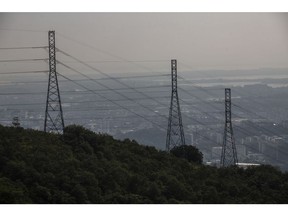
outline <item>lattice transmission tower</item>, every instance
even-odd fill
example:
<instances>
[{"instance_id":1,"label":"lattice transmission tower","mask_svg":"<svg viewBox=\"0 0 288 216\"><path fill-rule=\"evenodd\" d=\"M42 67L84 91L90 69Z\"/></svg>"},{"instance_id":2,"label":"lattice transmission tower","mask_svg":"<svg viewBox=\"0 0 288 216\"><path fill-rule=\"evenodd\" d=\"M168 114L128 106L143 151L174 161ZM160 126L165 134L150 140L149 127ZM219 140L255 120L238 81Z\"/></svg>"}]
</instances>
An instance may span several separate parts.
<instances>
[{"instance_id":1,"label":"lattice transmission tower","mask_svg":"<svg viewBox=\"0 0 288 216\"><path fill-rule=\"evenodd\" d=\"M60 94L58 82L56 68L56 59L55 36L55 31L49 31L48 33L49 51L49 76L48 87L46 105L45 118L44 127L44 131L47 132L59 133L63 133L64 125L63 112L62 110Z\"/></svg>"},{"instance_id":2,"label":"lattice transmission tower","mask_svg":"<svg viewBox=\"0 0 288 216\"><path fill-rule=\"evenodd\" d=\"M166 150L169 151L176 146L185 145L185 140L183 127L181 114L178 95L177 86L177 60L173 59L172 61L171 59L171 73L172 87L171 98L169 114L168 125L166 143Z\"/></svg>"},{"instance_id":3,"label":"lattice transmission tower","mask_svg":"<svg viewBox=\"0 0 288 216\"><path fill-rule=\"evenodd\" d=\"M235 142L232 125L231 114L231 89L229 88L225 88L225 124L223 142L221 158L221 162L220 163L221 167L227 167L232 165L236 165L238 163Z\"/></svg>"}]
</instances>

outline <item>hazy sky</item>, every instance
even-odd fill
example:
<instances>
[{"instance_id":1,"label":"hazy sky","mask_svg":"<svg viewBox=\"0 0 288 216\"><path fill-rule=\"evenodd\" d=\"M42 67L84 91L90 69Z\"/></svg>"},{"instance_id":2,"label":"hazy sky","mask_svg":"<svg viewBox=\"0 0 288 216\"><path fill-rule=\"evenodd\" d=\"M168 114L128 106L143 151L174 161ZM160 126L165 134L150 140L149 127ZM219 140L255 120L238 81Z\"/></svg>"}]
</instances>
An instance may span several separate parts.
<instances>
[{"instance_id":1,"label":"hazy sky","mask_svg":"<svg viewBox=\"0 0 288 216\"><path fill-rule=\"evenodd\" d=\"M276 67L288 67L288 13L57 13L1 13L0 18L0 47L29 46L47 45L47 30L56 30L56 46L66 50L85 61L118 60L169 60L174 58L190 66L192 70L203 69L242 69ZM101 69L105 70L105 65Z\"/></svg>"}]
</instances>

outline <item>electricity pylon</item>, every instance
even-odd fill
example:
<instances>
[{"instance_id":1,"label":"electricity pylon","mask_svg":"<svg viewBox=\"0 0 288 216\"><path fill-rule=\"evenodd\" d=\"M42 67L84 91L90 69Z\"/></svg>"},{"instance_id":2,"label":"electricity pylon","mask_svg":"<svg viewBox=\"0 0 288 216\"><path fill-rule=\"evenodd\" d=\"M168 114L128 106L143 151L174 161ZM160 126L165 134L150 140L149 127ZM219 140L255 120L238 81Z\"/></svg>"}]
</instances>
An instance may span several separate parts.
<instances>
[{"instance_id":1,"label":"electricity pylon","mask_svg":"<svg viewBox=\"0 0 288 216\"><path fill-rule=\"evenodd\" d=\"M171 73L172 87L171 100L169 114L168 125L166 143L166 150L169 151L176 146L185 145L185 140L183 127L181 114L178 96L177 85L177 60L173 59L172 61L171 59Z\"/></svg>"},{"instance_id":2,"label":"electricity pylon","mask_svg":"<svg viewBox=\"0 0 288 216\"><path fill-rule=\"evenodd\" d=\"M55 36L55 31L49 31L48 33L49 51L49 76L48 87L46 105L45 118L44 127L44 131L47 132L59 133L63 133L64 125L63 112L62 110L60 94L58 82L56 68L56 59Z\"/></svg>"},{"instance_id":3,"label":"electricity pylon","mask_svg":"<svg viewBox=\"0 0 288 216\"><path fill-rule=\"evenodd\" d=\"M221 158L221 162L220 163L221 167L227 167L232 165L236 165L238 163L235 142L232 125L231 116L231 89L229 88L225 88L225 124L223 142Z\"/></svg>"}]
</instances>

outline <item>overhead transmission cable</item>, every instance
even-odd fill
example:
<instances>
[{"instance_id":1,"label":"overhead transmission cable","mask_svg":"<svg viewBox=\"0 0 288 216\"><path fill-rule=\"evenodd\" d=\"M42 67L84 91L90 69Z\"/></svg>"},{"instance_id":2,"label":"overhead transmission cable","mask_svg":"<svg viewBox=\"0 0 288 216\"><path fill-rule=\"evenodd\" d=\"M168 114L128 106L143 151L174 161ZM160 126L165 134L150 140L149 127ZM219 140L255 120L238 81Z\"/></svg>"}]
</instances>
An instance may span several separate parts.
<instances>
[{"instance_id":1,"label":"overhead transmission cable","mask_svg":"<svg viewBox=\"0 0 288 216\"><path fill-rule=\"evenodd\" d=\"M126 84L119 81L117 82L119 82L123 85L131 89L133 89L138 93L140 93L149 99L151 99L157 103L163 105L167 105L162 103L161 103L150 96L147 95L142 92L138 91L137 89L133 88ZM90 77L80 72L69 66L58 61L58 63L59 63L68 68L74 71L75 72L79 73L87 78L91 78ZM204 126L203 123L195 119L192 120ZM114 78L101 71L100 72L100 73L106 75L112 79ZM82 63L81 61L74 57L68 54L70 58L70 56L74 59L80 61L78 62ZM209 138L202 136L204 138L212 142L215 142ZM155 111L153 110L148 107L148 108L144 106L144 108L145 108L153 112ZM94 68L89 65L88 66L95 70L99 72L99 70ZM168 117L166 116L162 116L164 117L168 119ZM140 104L138 105L142 106L144 105ZM85 63L84 65L86 65ZM188 118L190 118L189 116Z\"/></svg>"},{"instance_id":2,"label":"overhead transmission cable","mask_svg":"<svg viewBox=\"0 0 288 216\"><path fill-rule=\"evenodd\" d=\"M74 71L75 72L80 73L87 78L91 78L90 77L84 74L84 75L80 72L69 66L58 61L58 62L64 66L68 66L66 67ZM148 96L147 95L142 93L143 92L136 91L139 93L141 93L149 99L152 99L152 97ZM214 141L207 137L201 135L201 137L202 137L210 141L214 142ZM133 88L126 84L123 84L122 82L120 83L126 86L131 89L134 89L135 91L135 88ZM199 121L194 119L193 120L197 122L198 122L198 123L203 125L204 124ZM167 104L160 103L160 102L156 100L156 102L162 105L166 105ZM148 109L146 106L145 108L150 110L154 112L154 110L153 110L148 107ZM164 117L167 119L169 118L166 116L161 115ZM139 105L143 107L142 103L141 105L140 103ZM106 75L105 73L101 72L102 73ZM153 100L155 101L154 97ZM110 77L111 76L107 75L108 76ZM113 80L113 77L111 77L112 78ZM60 76L62 76L61 74ZM190 118L189 116L188 118Z\"/></svg>"},{"instance_id":3,"label":"overhead transmission cable","mask_svg":"<svg viewBox=\"0 0 288 216\"><path fill-rule=\"evenodd\" d=\"M271 156L267 154L262 153L263 155L271 159L276 161L281 162L287 163L287 161L280 160ZM251 134L248 132L250 131L248 131L245 129L241 127L237 126L234 126L239 129L244 133L247 135ZM246 144L247 145L243 145L247 147L248 147L253 150L258 151L258 149L254 148L253 147ZM285 154L288 155L287 150ZM282 151L283 154L285 151Z\"/></svg>"},{"instance_id":4,"label":"overhead transmission cable","mask_svg":"<svg viewBox=\"0 0 288 216\"><path fill-rule=\"evenodd\" d=\"M136 92L144 96L149 98L157 103L158 103L158 101L152 98L148 95L142 92L137 90L137 89L130 86L125 83L120 81L121 80L115 79L113 77L94 67L93 67L90 65L69 54L59 49L58 49L61 53L75 60L89 68L103 75L126 87L132 89ZM91 77L87 76L88 75L82 73L77 70L73 69L69 66L60 62L63 65L69 68L75 72L80 74L86 77L91 79ZM99 83L98 81L97 83Z\"/></svg>"},{"instance_id":5,"label":"overhead transmission cable","mask_svg":"<svg viewBox=\"0 0 288 216\"><path fill-rule=\"evenodd\" d=\"M45 49L49 47L47 46L34 46L36 47L30 46L32 47L0 47L0 50L16 50L31 49Z\"/></svg>"},{"instance_id":6,"label":"overhead transmission cable","mask_svg":"<svg viewBox=\"0 0 288 216\"><path fill-rule=\"evenodd\" d=\"M126 61L124 62L128 62L130 61Z\"/></svg>"},{"instance_id":7,"label":"overhead transmission cable","mask_svg":"<svg viewBox=\"0 0 288 216\"><path fill-rule=\"evenodd\" d=\"M271 134L271 135L279 137L284 139L284 137L280 135L276 135L275 132L272 131L264 127L261 127L256 124L253 124L253 127L255 127L263 131L266 131L266 133ZM232 104L232 106L239 108L245 111L245 112L249 112L255 116L257 116L260 118L266 119L262 116L254 112L250 111L249 110L242 107L238 105ZM239 130L245 131L243 132L247 135L251 135L251 131L247 131L249 130L243 128L239 126L235 126L235 127L241 129ZM268 119L265 120L267 120L271 122L274 122ZM251 125L251 124L248 120L247 123ZM285 153L288 155L288 152Z\"/></svg>"},{"instance_id":8,"label":"overhead transmission cable","mask_svg":"<svg viewBox=\"0 0 288 216\"><path fill-rule=\"evenodd\" d=\"M122 85L123 85L128 88L135 90L135 92L136 92L143 95L144 96L156 102L157 103L165 106L166 104L161 103L158 101L152 98L148 95L142 92L137 90L137 89L130 86L125 83L122 82L118 80L115 80L114 77L111 76L107 74L96 68L89 65L75 57L59 49L56 50L58 50L65 55L77 61L82 64L99 73L113 80L114 80ZM63 63L58 61L59 63L68 68L74 71L75 72L79 73L87 78L91 78L90 77L67 65ZM194 95L193 95L189 92L181 88L180 88L181 90L194 97L200 100L204 101L204 100Z\"/></svg>"},{"instance_id":9,"label":"overhead transmission cable","mask_svg":"<svg viewBox=\"0 0 288 216\"><path fill-rule=\"evenodd\" d=\"M115 78L92 66L73 56L64 51L57 48L58 51L67 56L82 64L91 69L103 75L112 80L114 80L122 85L126 86L128 88L134 89L135 91L136 92L143 95L144 96L149 97L149 95L142 93L144 92L137 91L137 89L130 86L125 83L124 83L119 80L115 79ZM199 97L196 96L192 94L186 90L180 87L177 88L183 91L191 96L192 96L204 102L205 102L204 100ZM159 103L160 102L153 100L157 103ZM68 67L70 67L69 65ZM87 76L86 74L85 76ZM208 103L207 101L206 103ZM162 103L161 105L163 105ZM79 74L79 71L78 72Z\"/></svg>"},{"instance_id":10,"label":"overhead transmission cable","mask_svg":"<svg viewBox=\"0 0 288 216\"><path fill-rule=\"evenodd\" d=\"M92 81L103 87L108 89L108 90L112 91L117 94L122 96L124 98L138 104L139 105L150 111L155 112L155 110L151 109L151 108L144 105L138 102L134 101L130 98L125 95L126 94L120 93L121 92L115 90L100 82L96 80L91 79L91 81ZM65 64L58 61L58 63L59 63L71 70L89 79L90 79L90 77L71 67ZM130 87L128 86L127 86L125 87ZM159 113L158 115L160 115ZM166 119L166 116L165 117Z\"/></svg>"},{"instance_id":11,"label":"overhead transmission cable","mask_svg":"<svg viewBox=\"0 0 288 216\"><path fill-rule=\"evenodd\" d=\"M63 75L59 75L68 80L69 80L75 84L87 90L92 92L97 95L104 98L108 101L134 114L139 117L144 119L149 122L157 126L161 129L162 128L163 130L162 126L157 123L156 123L145 117L137 113L132 110L131 110L124 106L108 98L107 97L100 94L96 91L90 89L83 85L78 83Z\"/></svg>"},{"instance_id":12,"label":"overhead transmission cable","mask_svg":"<svg viewBox=\"0 0 288 216\"><path fill-rule=\"evenodd\" d=\"M253 114L253 115L266 120L272 123L274 122L270 119L266 118L262 116L257 113L251 111L240 106L241 105L232 104L232 106L236 107L246 112L248 112L252 114ZM257 125L254 125L257 127L263 129L261 130L265 130L269 132L270 133L275 135L275 132L272 131L266 128L262 128ZM282 137L280 135L276 135L278 136ZM285 129L284 127L283 129Z\"/></svg>"},{"instance_id":13,"label":"overhead transmission cable","mask_svg":"<svg viewBox=\"0 0 288 216\"><path fill-rule=\"evenodd\" d=\"M128 88L133 89L138 93L143 95L149 99L151 99L157 103L166 106L166 104L161 103L153 98L152 98L146 94L143 94L145 93L139 91L135 88L133 88L125 83L122 82L118 80L116 80L111 76L107 74L96 68L89 65L75 57L59 49L57 49L58 51L71 58L86 66L95 71L100 73L100 74L104 75L109 78L116 81L117 82L127 87ZM91 78L90 77L67 65L59 61L57 62L59 63L74 71L75 72L79 73L87 78ZM192 119L195 121L204 126L201 122L195 119ZM214 141L204 136L202 136L209 140L213 142L215 142ZM168 119L169 118L165 116L165 118L166 118ZM186 118L190 118L192 117L188 117ZM153 111L154 113L154 110L150 110ZM188 94L190 94L189 91ZM140 105L142 106L141 103ZM202 100L201 98L200 100ZM217 132L218 134L218 131Z\"/></svg>"},{"instance_id":14,"label":"overhead transmission cable","mask_svg":"<svg viewBox=\"0 0 288 216\"><path fill-rule=\"evenodd\" d=\"M29 62L36 61L47 61L50 59L46 58L40 58L38 59L10 59L0 60L0 62L26 62L31 61Z\"/></svg>"},{"instance_id":15,"label":"overhead transmission cable","mask_svg":"<svg viewBox=\"0 0 288 216\"><path fill-rule=\"evenodd\" d=\"M85 47L96 50L97 52L105 54L120 60L120 61L129 63L139 66L137 67L141 67L149 71L155 72L149 68L143 66L138 64L135 64L135 62L131 62L131 61L126 59L122 57L111 53L100 49L90 45L84 42L77 40L66 35L58 32L57 34L61 37L78 44ZM203 89L202 87L196 86L194 87L198 88L207 93L207 90ZM190 82L183 77L179 76L177 76L181 79L183 79L187 81L188 82L193 84L194 83ZM79 62L79 60L78 59L74 57L74 59L75 60ZM86 63L84 62L82 61L82 63ZM60 51L62 50L57 49ZM95 70L94 67L93 70ZM69 55L68 52L67 54ZM71 57L73 58L72 56L69 57ZM163 59L162 61L164 61ZM168 60L167 61L168 63Z\"/></svg>"},{"instance_id":16,"label":"overhead transmission cable","mask_svg":"<svg viewBox=\"0 0 288 216\"><path fill-rule=\"evenodd\" d=\"M97 51L98 52L106 54L116 58L124 62L132 63L130 61L122 57L110 53L96 48L90 45L80 41L78 41L72 38L61 33L56 33L58 34L64 38L65 38L76 43L80 44L80 45L88 47L93 49ZM103 75L103 72L93 67L92 67L84 62L72 56L67 53L62 51L63 50L57 49L65 55L81 63L94 70L95 70ZM191 94L191 93L179 87L177 87L181 90L194 97L195 97L200 100L205 102L205 103L209 103L204 101L204 100ZM202 88L198 86L196 87L207 93L207 89L206 91ZM108 78L112 78L112 77L104 73L104 75L108 76ZM149 71L153 71L149 68L148 69ZM180 78L184 79L185 80L184 78L180 76ZM146 95L144 94L144 96L148 96ZM159 103L158 101L155 102ZM146 67L145 67L146 69L148 68ZM123 84L122 81L121 84ZM137 66L139 66L138 64ZM215 106L214 107L215 109Z\"/></svg>"},{"instance_id":17,"label":"overhead transmission cable","mask_svg":"<svg viewBox=\"0 0 288 216\"><path fill-rule=\"evenodd\" d=\"M71 41L85 47L87 47L91 49L95 50L99 53L100 53L111 56L112 57L120 60L120 61L129 63L138 66L136 67L140 67L148 71L156 73L154 71L147 67L136 63L139 63L139 61L137 62L125 59L125 58L119 56L106 51L100 49L90 45L84 42L80 41L77 40L65 35L61 33L57 32L57 36L58 35L63 38L67 40ZM163 62L166 60L161 60L159 61ZM168 59L167 62L169 62Z\"/></svg>"},{"instance_id":18,"label":"overhead transmission cable","mask_svg":"<svg viewBox=\"0 0 288 216\"><path fill-rule=\"evenodd\" d=\"M49 71L44 70L42 71L21 71L23 72L19 71L15 72L16 71L10 72L1 72L0 75L3 74L3 75L6 74L4 75L18 74L22 74L37 73L48 73Z\"/></svg>"}]
</instances>

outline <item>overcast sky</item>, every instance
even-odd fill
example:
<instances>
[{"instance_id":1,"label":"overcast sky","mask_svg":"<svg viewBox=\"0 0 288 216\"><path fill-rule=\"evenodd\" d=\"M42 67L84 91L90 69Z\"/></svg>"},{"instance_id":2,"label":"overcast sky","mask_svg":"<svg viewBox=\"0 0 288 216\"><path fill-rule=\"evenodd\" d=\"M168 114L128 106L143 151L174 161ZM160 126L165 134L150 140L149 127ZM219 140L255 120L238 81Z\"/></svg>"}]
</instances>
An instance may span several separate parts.
<instances>
[{"instance_id":1,"label":"overcast sky","mask_svg":"<svg viewBox=\"0 0 288 216\"><path fill-rule=\"evenodd\" d=\"M29 46L47 45L47 30L56 30L56 46L86 61L117 60L156 60L169 60L175 58L194 70L203 69L230 69L279 68L288 67L288 13L156 13L33 13L1 13L0 18L0 47ZM106 70L103 65L101 69Z\"/></svg>"}]
</instances>

